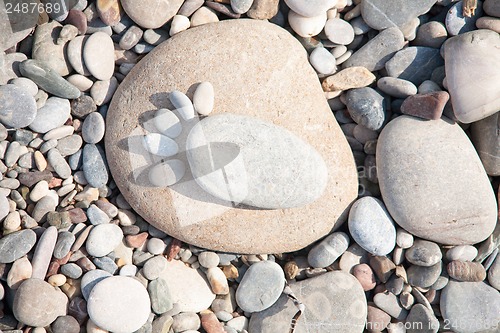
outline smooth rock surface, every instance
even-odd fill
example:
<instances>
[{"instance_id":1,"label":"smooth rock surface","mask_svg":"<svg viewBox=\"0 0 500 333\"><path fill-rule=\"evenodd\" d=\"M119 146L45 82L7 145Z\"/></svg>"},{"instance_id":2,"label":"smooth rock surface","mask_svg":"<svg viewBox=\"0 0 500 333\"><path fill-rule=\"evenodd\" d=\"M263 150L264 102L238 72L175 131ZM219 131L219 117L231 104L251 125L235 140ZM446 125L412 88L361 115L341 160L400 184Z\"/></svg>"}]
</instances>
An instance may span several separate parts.
<instances>
[{"instance_id":1,"label":"smooth rock surface","mask_svg":"<svg viewBox=\"0 0 500 333\"><path fill-rule=\"evenodd\" d=\"M345 96L347 108L352 119L358 124L372 130L379 130L382 126L385 120L386 107L386 103L382 95L373 89L365 86L364 88L352 89L347 92Z\"/></svg>"},{"instance_id":2,"label":"smooth rock surface","mask_svg":"<svg viewBox=\"0 0 500 333\"><path fill-rule=\"evenodd\" d=\"M11 263L25 255L32 249L36 241L36 236L35 232L30 229L23 230L11 233L5 236L0 239L0 263Z\"/></svg>"},{"instance_id":3,"label":"smooth rock surface","mask_svg":"<svg viewBox=\"0 0 500 333\"><path fill-rule=\"evenodd\" d=\"M269 261L263 261L251 265L246 272L236 291L236 302L241 309L247 312L260 312L270 307L277 301L281 294L285 283L285 277L282 268L276 263Z\"/></svg>"},{"instance_id":4,"label":"smooth rock surface","mask_svg":"<svg viewBox=\"0 0 500 333\"><path fill-rule=\"evenodd\" d=\"M472 139L484 167L488 175L495 176L500 175L500 131L498 130L500 127L500 113L497 112L492 115L479 121L472 123L471 127Z\"/></svg>"},{"instance_id":5,"label":"smooth rock surface","mask_svg":"<svg viewBox=\"0 0 500 333\"><path fill-rule=\"evenodd\" d=\"M416 46L414 47L408 47L396 53L385 65L385 67L389 76L407 80L418 86L424 81L430 79L434 69L443 65L444 62L438 49L420 46Z\"/></svg>"},{"instance_id":6,"label":"smooth rock surface","mask_svg":"<svg viewBox=\"0 0 500 333\"><path fill-rule=\"evenodd\" d=\"M215 298L215 294L213 294L206 278L202 273L197 270L188 267L182 262L178 260L173 260L168 262L165 269L160 273L160 278L164 279L166 282L170 291L172 303L177 303L179 312L198 312L207 309L214 300Z\"/></svg>"},{"instance_id":7,"label":"smooth rock surface","mask_svg":"<svg viewBox=\"0 0 500 333\"><path fill-rule=\"evenodd\" d=\"M40 133L45 133L51 130L63 125L69 117L71 112L70 108L70 104L68 100L57 97L49 97L42 108L38 109L36 116L29 126L33 131Z\"/></svg>"},{"instance_id":8,"label":"smooth rock surface","mask_svg":"<svg viewBox=\"0 0 500 333\"><path fill-rule=\"evenodd\" d=\"M56 289L48 283L40 279L35 279L31 278L24 281L17 290L14 299L12 310L16 319L25 324L36 327L43 327L48 325L54 321L57 317L66 315L68 300L67 296L60 290Z\"/></svg>"},{"instance_id":9,"label":"smooth rock surface","mask_svg":"<svg viewBox=\"0 0 500 333\"><path fill-rule=\"evenodd\" d=\"M114 72L114 47L112 39L105 32L96 32L87 39L83 47L83 59L88 70L93 76L99 80L110 80Z\"/></svg>"},{"instance_id":10,"label":"smooth rock surface","mask_svg":"<svg viewBox=\"0 0 500 333\"><path fill-rule=\"evenodd\" d=\"M298 14L291 10L290 9L288 16L288 21L292 29L300 36L305 38L315 36L319 34L322 30L325 25L327 18L326 12L312 17L305 17Z\"/></svg>"},{"instance_id":11,"label":"smooth rock surface","mask_svg":"<svg viewBox=\"0 0 500 333\"><path fill-rule=\"evenodd\" d=\"M308 63L305 50L290 34L275 25L259 21L241 19L226 21L188 30L171 38L153 51L129 73L116 92L107 114L106 151L113 176L127 201L149 222L173 236L194 245L226 251L250 253L273 253L299 249L329 233L340 225L345 217L348 205L357 195L356 171L351 153L324 98L315 73ZM283 127L313 147L325 161L328 172L328 183L322 196L312 203L289 212L282 210L258 210L232 207L222 200L213 201L194 181L182 181L169 188L151 188L149 184L147 168L153 158L134 137L144 136L139 120L144 112L161 108L173 109L167 93L176 90L192 94L189 88L197 82L210 81L217 92L212 115L229 113L255 118ZM247 53L243 58L238 49L226 47L224 35L233 40L237 35ZM285 63L287 70L276 72L275 63ZM248 241L258 239L262 232L269 234L265 242ZM220 58L235 57L231 63L215 61ZM254 59L258 59L259 70L255 71ZM247 103L245 96L254 96L251 103ZM162 80L166 75L171 76L175 80ZM185 57L186 52L196 54L192 57ZM181 62L171 60L179 55ZM327 220L323 219L326 213L331 217ZM305 115L301 110L312 110ZM186 158L178 156L187 165Z\"/></svg>"},{"instance_id":12,"label":"smooth rock surface","mask_svg":"<svg viewBox=\"0 0 500 333\"><path fill-rule=\"evenodd\" d=\"M443 318L448 321L455 332L460 333L480 332L489 333L493 333L497 331L500 320L500 312L496 310L500 309L500 295L498 291L492 288L483 282L459 282L450 280L446 287L442 290L440 298L440 308Z\"/></svg>"},{"instance_id":13,"label":"smooth rock surface","mask_svg":"<svg viewBox=\"0 0 500 333\"><path fill-rule=\"evenodd\" d=\"M400 116L388 124L382 131L377 144L377 170L380 187L384 203L394 219L400 226L414 235L428 240L450 245L473 244L482 241L492 233L497 220L497 207L496 200L487 176L477 154L468 138L460 127L446 119L431 121L426 121L408 116ZM415 169L416 160L420 167Z\"/></svg>"},{"instance_id":14,"label":"smooth rock surface","mask_svg":"<svg viewBox=\"0 0 500 333\"><path fill-rule=\"evenodd\" d=\"M308 254L308 263L313 267L318 268L322 268L326 267L330 265L342 255L347 249L349 245L349 236L342 232L335 232L328 236L310 250Z\"/></svg>"},{"instance_id":15,"label":"smooth rock surface","mask_svg":"<svg viewBox=\"0 0 500 333\"><path fill-rule=\"evenodd\" d=\"M350 233L354 241L370 253L374 255L381 256L389 254L393 249L396 243L396 231L393 220L382 202L375 198L367 196L356 201L352 206L349 214L348 225Z\"/></svg>"},{"instance_id":16,"label":"smooth rock surface","mask_svg":"<svg viewBox=\"0 0 500 333\"><path fill-rule=\"evenodd\" d=\"M490 30L482 29L462 34L446 41L444 45L444 51L447 87L451 97L455 117L461 122L470 123L486 118L500 110L500 87L496 84L500 79L500 38L499 34ZM483 96L477 99L476 96ZM455 56L460 53L460 57ZM474 80L469 79L474 76Z\"/></svg>"},{"instance_id":17,"label":"smooth rock surface","mask_svg":"<svg viewBox=\"0 0 500 333\"><path fill-rule=\"evenodd\" d=\"M445 21L447 30L449 35L454 36L467 32L471 31L476 29L476 22L483 14L483 9L482 11L483 4L481 1L477 1L477 5L474 11L470 17L463 15L463 11L464 1L462 0L455 4L448 10Z\"/></svg>"},{"instance_id":18,"label":"smooth rock surface","mask_svg":"<svg viewBox=\"0 0 500 333\"><path fill-rule=\"evenodd\" d=\"M83 150L82 158L83 160L83 170L85 177L88 182L92 187L99 188L105 185L108 181L109 177L105 158L105 154L100 146L92 144L86 144Z\"/></svg>"},{"instance_id":19,"label":"smooth rock surface","mask_svg":"<svg viewBox=\"0 0 500 333\"><path fill-rule=\"evenodd\" d=\"M285 0L285 2L289 8L300 15L307 17L311 17L319 15L326 12L330 8L334 7L338 0Z\"/></svg>"},{"instance_id":20,"label":"smooth rock surface","mask_svg":"<svg viewBox=\"0 0 500 333\"><path fill-rule=\"evenodd\" d=\"M437 264L442 259L442 255L440 247L436 243L423 240L417 239L410 248L405 251L405 256L408 261L413 264L421 266L431 266Z\"/></svg>"},{"instance_id":21,"label":"smooth rock surface","mask_svg":"<svg viewBox=\"0 0 500 333\"><path fill-rule=\"evenodd\" d=\"M136 331L146 322L149 316L151 304L147 290L140 282L133 278L121 276L114 276L105 279L97 283L92 290L87 301L87 308L90 319L97 325L102 328L117 333L127 333Z\"/></svg>"},{"instance_id":22,"label":"smooth rock surface","mask_svg":"<svg viewBox=\"0 0 500 333\"><path fill-rule=\"evenodd\" d=\"M56 21L52 21L38 26L35 31L32 53L32 59L45 63L50 68L62 76L68 75L73 70L65 54L65 45L56 43L63 25Z\"/></svg>"},{"instance_id":23,"label":"smooth rock surface","mask_svg":"<svg viewBox=\"0 0 500 333\"><path fill-rule=\"evenodd\" d=\"M363 332L367 313L367 305L363 290L359 282L350 274L339 271L334 271L303 281L290 283L290 287L299 300L306 306L302 319L297 321L296 332L319 333L330 333L337 332L354 333ZM290 323L297 310L291 299L282 294L275 305L264 311L253 314L249 324L249 333L264 333L287 332L290 327Z\"/></svg>"},{"instance_id":24,"label":"smooth rock surface","mask_svg":"<svg viewBox=\"0 0 500 333\"><path fill-rule=\"evenodd\" d=\"M6 126L14 129L26 127L35 119L37 111L36 101L26 88L21 87L11 84L6 85L0 86L0 122Z\"/></svg>"},{"instance_id":25,"label":"smooth rock surface","mask_svg":"<svg viewBox=\"0 0 500 333\"><path fill-rule=\"evenodd\" d=\"M120 227L114 224L99 224L93 228L90 232L86 242L86 249L89 255L97 257L101 257L107 255L117 247L121 242L123 237L123 233Z\"/></svg>"}]
</instances>

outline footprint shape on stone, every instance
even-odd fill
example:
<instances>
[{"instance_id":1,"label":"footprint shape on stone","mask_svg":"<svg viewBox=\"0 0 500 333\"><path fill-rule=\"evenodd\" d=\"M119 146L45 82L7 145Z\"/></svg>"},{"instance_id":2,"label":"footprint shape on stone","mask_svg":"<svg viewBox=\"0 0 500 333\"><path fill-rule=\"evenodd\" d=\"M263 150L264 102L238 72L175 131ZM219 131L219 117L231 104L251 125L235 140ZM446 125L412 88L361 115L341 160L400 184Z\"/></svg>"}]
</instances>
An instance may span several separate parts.
<instances>
[{"instance_id":1,"label":"footprint shape on stone","mask_svg":"<svg viewBox=\"0 0 500 333\"><path fill-rule=\"evenodd\" d=\"M135 182L142 178L140 185L160 188L169 187L172 200L180 226L187 226L222 214L231 208L262 209L277 209L298 207L314 201L321 196L327 184L328 174L325 162L312 147L284 128L254 118L227 113L209 116L214 106L214 88L209 82L203 82L197 85L192 102L187 95L179 91L171 91L168 96L174 110L164 108L154 111L154 115L129 135L128 146L131 151L146 151L139 154L143 160L129 154ZM191 210L190 200L196 200L207 205L203 209ZM287 150L294 149L296 154L282 154ZM147 177L140 177L141 173L147 173ZM292 185L286 187L283 181Z\"/></svg>"}]
</instances>

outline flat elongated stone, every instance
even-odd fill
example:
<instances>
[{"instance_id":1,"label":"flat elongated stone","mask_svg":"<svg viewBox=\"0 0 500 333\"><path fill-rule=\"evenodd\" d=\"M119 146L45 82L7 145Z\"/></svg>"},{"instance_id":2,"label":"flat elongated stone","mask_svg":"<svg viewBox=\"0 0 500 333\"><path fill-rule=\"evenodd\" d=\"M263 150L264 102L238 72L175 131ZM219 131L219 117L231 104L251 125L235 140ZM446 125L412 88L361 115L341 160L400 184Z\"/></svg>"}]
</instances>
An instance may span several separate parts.
<instances>
[{"instance_id":1,"label":"flat elongated stone","mask_svg":"<svg viewBox=\"0 0 500 333\"><path fill-rule=\"evenodd\" d=\"M367 305L363 290L359 282L350 274L340 271L334 271L303 281L290 283L290 287L299 300L305 305L305 311L302 318L297 321L296 332L335 333L358 333L363 332L367 313ZM252 333L265 333L288 332L291 324L291 320L297 311L291 299L285 295L281 295L277 302L269 309L252 314L248 331Z\"/></svg>"},{"instance_id":2,"label":"flat elongated stone","mask_svg":"<svg viewBox=\"0 0 500 333\"><path fill-rule=\"evenodd\" d=\"M113 177L121 191L133 208L149 222L170 235L192 244L225 251L252 253L268 253L289 251L303 247L335 230L342 222L349 204L357 195L356 173L352 156L344 136L339 130L328 106L314 70L310 67L303 47L286 31L275 25L260 21L241 19L220 22L190 29L176 35L160 45L132 69L115 93L106 118L106 152ZM185 93L190 98L198 82L212 82L215 92L214 111L200 123L218 115L229 114L256 118L261 122L283 127L316 150L327 166L328 182L322 195L312 203L289 211L276 209L265 210L233 207L231 203L212 196L200 188L188 170L182 180L170 187L152 187L149 178L149 169L159 161L142 147L143 125L154 131L152 106L174 110L169 93L175 90ZM183 131L176 140L182 153L185 137L199 120L194 117L191 121L183 122ZM229 48L223 40L238 38L247 52L244 56L238 49ZM234 57L235 61L227 62L214 61L219 57ZM275 63L284 63L287 70L276 72ZM189 170L187 158L179 153L175 158L182 161ZM255 241L264 230L268 235L265 241ZM274 172L270 166L260 171L262 176ZM253 96L251 102L244 96ZM185 57L187 51L194 56ZM168 75L174 79L165 80ZM326 213L330 218L324 219Z\"/></svg>"},{"instance_id":3,"label":"flat elongated stone","mask_svg":"<svg viewBox=\"0 0 500 333\"><path fill-rule=\"evenodd\" d=\"M377 143L377 170L381 193L387 208L396 222L406 230L416 236L443 244L457 245L464 244L472 244L482 241L491 234L495 226L497 217L496 199L487 176L474 148L462 129L445 118L441 120L427 121L408 116L401 116L392 121L382 130ZM417 162L419 167L415 168Z\"/></svg>"},{"instance_id":4,"label":"flat elongated stone","mask_svg":"<svg viewBox=\"0 0 500 333\"><path fill-rule=\"evenodd\" d=\"M366 87L375 81L376 77L369 70L364 67L348 67L331 76L327 77L322 84L324 91L340 91L349 89Z\"/></svg>"},{"instance_id":5,"label":"flat elongated stone","mask_svg":"<svg viewBox=\"0 0 500 333\"><path fill-rule=\"evenodd\" d=\"M105 185L108 181L109 177L106 162L105 155L103 151L99 146L92 144L86 144L83 150L83 170L85 177L90 185L95 188L99 188Z\"/></svg>"},{"instance_id":6,"label":"flat elongated stone","mask_svg":"<svg viewBox=\"0 0 500 333\"><path fill-rule=\"evenodd\" d=\"M226 114L205 118L191 130L186 145L188 161L195 180L204 190L220 199L268 209L300 207L314 201L321 196L327 183L328 173L323 159L312 147L290 132L268 123L249 117ZM287 150L290 146L294 147L293 151ZM263 180L262 171L266 173ZM262 155L262 151L268 152Z\"/></svg>"},{"instance_id":7,"label":"flat elongated stone","mask_svg":"<svg viewBox=\"0 0 500 333\"><path fill-rule=\"evenodd\" d=\"M69 117L71 111L70 107L70 103L68 100L56 97L50 97L42 108L38 109L36 116L29 126L31 130L40 133L45 133L51 130L63 125Z\"/></svg>"},{"instance_id":8,"label":"flat elongated stone","mask_svg":"<svg viewBox=\"0 0 500 333\"><path fill-rule=\"evenodd\" d=\"M20 258L29 252L33 247L36 241L36 234L30 229L27 229L12 233L7 235L0 239L0 263L10 263Z\"/></svg>"},{"instance_id":9,"label":"flat elongated stone","mask_svg":"<svg viewBox=\"0 0 500 333\"><path fill-rule=\"evenodd\" d=\"M53 70L42 62L30 59L22 62L19 67L20 71L22 75L31 79L42 89L49 93L62 98L74 99L79 97L82 93L77 88L67 81L55 71Z\"/></svg>"},{"instance_id":10,"label":"flat elongated stone","mask_svg":"<svg viewBox=\"0 0 500 333\"><path fill-rule=\"evenodd\" d=\"M430 79L434 69L443 65L444 62L438 49L427 47L418 46L416 47L408 47L396 53L393 58L386 63L385 67L389 76L398 78L410 81L418 86L424 81Z\"/></svg>"},{"instance_id":11,"label":"flat elongated stone","mask_svg":"<svg viewBox=\"0 0 500 333\"><path fill-rule=\"evenodd\" d=\"M447 40L444 45L444 51L446 74L446 79L453 107L454 114L459 121L469 123L484 119L500 110L500 86L496 83L500 82L500 37L498 33L490 30L483 29L462 34Z\"/></svg>"}]
</instances>

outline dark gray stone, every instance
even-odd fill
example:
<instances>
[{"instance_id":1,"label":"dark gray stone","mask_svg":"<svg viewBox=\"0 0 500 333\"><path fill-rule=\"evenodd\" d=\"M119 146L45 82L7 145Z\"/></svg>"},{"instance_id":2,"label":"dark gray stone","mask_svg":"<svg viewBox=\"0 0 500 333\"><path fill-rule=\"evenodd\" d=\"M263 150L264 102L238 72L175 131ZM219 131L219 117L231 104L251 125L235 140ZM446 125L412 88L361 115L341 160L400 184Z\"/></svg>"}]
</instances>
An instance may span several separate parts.
<instances>
[{"instance_id":1,"label":"dark gray stone","mask_svg":"<svg viewBox=\"0 0 500 333\"><path fill-rule=\"evenodd\" d=\"M500 18L500 2L497 0L485 0L484 3L484 10L488 15Z\"/></svg>"},{"instance_id":2,"label":"dark gray stone","mask_svg":"<svg viewBox=\"0 0 500 333\"><path fill-rule=\"evenodd\" d=\"M61 316L56 319L51 325L52 331L54 333L79 333L80 331L80 326L78 322L74 317L68 315L66 316Z\"/></svg>"},{"instance_id":3,"label":"dark gray stone","mask_svg":"<svg viewBox=\"0 0 500 333\"><path fill-rule=\"evenodd\" d=\"M75 241L75 236L70 232L66 231L62 231L58 233L57 241L54 250L53 255L55 258L60 259L64 258L69 252L71 248L71 247Z\"/></svg>"},{"instance_id":4,"label":"dark gray stone","mask_svg":"<svg viewBox=\"0 0 500 333\"><path fill-rule=\"evenodd\" d=\"M19 67L21 74L35 82L39 87L49 93L62 98L74 99L79 97L82 93L76 87L67 81L58 73L40 61L30 59L22 62Z\"/></svg>"},{"instance_id":5,"label":"dark gray stone","mask_svg":"<svg viewBox=\"0 0 500 333\"><path fill-rule=\"evenodd\" d=\"M394 27L393 28L389 28L382 31L376 36L370 40L358 50L351 55L343 64L343 68L358 66L364 67L371 71L375 71L384 68L386 62L390 60L396 52L402 49L405 43L403 34L398 28Z\"/></svg>"},{"instance_id":6,"label":"dark gray stone","mask_svg":"<svg viewBox=\"0 0 500 333\"><path fill-rule=\"evenodd\" d=\"M433 285L437 280L441 274L442 270L442 264L443 263L439 262L432 266L422 266L414 265L410 266L407 270L408 283L413 286L424 288L427 288Z\"/></svg>"},{"instance_id":7,"label":"dark gray stone","mask_svg":"<svg viewBox=\"0 0 500 333\"><path fill-rule=\"evenodd\" d=\"M406 319L406 323L411 323L406 331L408 333L437 333L440 326L439 322L432 310L431 310L422 304L415 304L411 309Z\"/></svg>"},{"instance_id":8,"label":"dark gray stone","mask_svg":"<svg viewBox=\"0 0 500 333\"><path fill-rule=\"evenodd\" d=\"M115 274L118 269L118 267L114 261L114 260L109 257L105 256L103 257L98 257L93 259L92 261L98 268L110 273L111 274Z\"/></svg>"},{"instance_id":9,"label":"dark gray stone","mask_svg":"<svg viewBox=\"0 0 500 333\"><path fill-rule=\"evenodd\" d=\"M21 128L30 125L35 118L37 111L36 103L34 98L27 89L12 84L8 84L0 87L0 122L6 126L12 128Z\"/></svg>"},{"instance_id":10,"label":"dark gray stone","mask_svg":"<svg viewBox=\"0 0 500 333\"><path fill-rule=\"evenodd\" d=\"M345 96L347 108L351 117L357 124L362 125L371 130L377 130L381 128L385 120L386 110L386 103L384 97L372 88L366 87L362 88L354 89L348 91Z\"/></svg>"},{"instance_id":11,"label":"dark gray stone","mask_svg":"<svg viewBox=\"0 0 500 333\"><path fill-rule=\"evenodd\" d=\"M444 60L440 54L439 49L418 46L416 47L408 47L396 53L393 58L386 63L385 67L389 76L407 80L418 86L424 81L430 79L433 71L444 64Z\"/></svg>"},{"instance_id":12,"label":"dark gray stone","mask_svg":"<svg viewBox=\"0 0 500 333\"><path fill-rule=\"evenodd\" d=\"M92 144L86 144L83 150L82 158L84 175L88 182L92 187L99 188L105 185L108 181L109 177L107 164L105 155L103 149L96 145Z\"/></svg>"}]
</instances>

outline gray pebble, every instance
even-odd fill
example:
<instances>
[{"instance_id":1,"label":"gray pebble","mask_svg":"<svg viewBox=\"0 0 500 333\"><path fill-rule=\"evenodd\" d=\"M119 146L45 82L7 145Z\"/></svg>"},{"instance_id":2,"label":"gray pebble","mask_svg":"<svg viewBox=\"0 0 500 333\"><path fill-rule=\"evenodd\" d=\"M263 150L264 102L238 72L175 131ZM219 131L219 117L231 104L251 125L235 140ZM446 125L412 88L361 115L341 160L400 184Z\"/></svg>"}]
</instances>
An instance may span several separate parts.
<instances>
[{"instance_id":1,"label":"gray pebble","mask_svg":"<svg viewBox=\"0 0 500 333\"><path fill-rule=\"evenodd\" d=\"M173 305L172 299L169 288L166 281L161 278L157 278L149 283L147 288L151 301L151 307L154 313L160 315L172 309Z\"/></svg>"},{"instance_id":2,"label":"gray pebble","mask_svg":"<svg viewBox=\"0 0 500 333\"><path fill-rule=\"evenodd\" d=\"M122 36L119 42L119 45L122 50L128 50L134 47L139 41L142 37L143 33L142 29L135 25L130 26L127 30Z\"/></svg>"},{"instance_id":3,"label":"gray pebble","mask_svg":"<svg viewBox=\"0 0 500 333\"><path fill-rule=\"evenodd\" d=\"M220 264L220 259L218 255L214 252L208 251L203 251L205 252L201 252L198 256L198 260L201 266L205 267L206 268L211 268L216 267Z\"/></svg>"},{"instance_id":4,"label":"gray pebble","mask_svg":"<svg viewBox=\"0 0 500 333\"><path fill-rule=\"evenodd\" d=\"M35 232L30 229L25 229L20 231L14 232L6 235L0 239L0 263L11 263L25 255L32 249L35 244L36 240L36 236Z\"/></svg>"},{"instance_id":5,"label":"gray pebble","mask_svg":"<svg viewBox=\"0 0 500 333\"><path fill-rule=\"evenodd\" d=\"M445 22L447 31L448 31L449 35L454 36L467 32L474 30L476 30L476 22L479 17L483 16L482 1L477 1L477 6L475 10L475 14L470 17L463 16L463 9L464 1L459 1L450 8L447 13Z\"/></svg>"},{"instance_id":6,"label":"gray pebble","mask_svg":"<svg viewBox=\"0 0 500 333\"><path fill-rule=\"evenodd\" d=\"M91 224L96 225L108 223L110 222L110 217L104 212L100 209L94 204L92 204L87 210L86 214Z\"/></svg>"},{"instance_id":7,"label":"gray pebble","mask_svg":"<svg viewBox=\"0 0 500 333\"><path fill-rule=\"evenodd\" d=\"M84 175L88 182L92 187L99 188L107 184L109 178L106 160L104 152L99 146L92 144L86 144L83 150L82 158L83 168Z\"/></svg>"},{"instance_id":8,"label":"gray pebble","mask_svg":"<svg viewBox=\"0 0 500 333\"><path fill-rule=\"evenodd\" d=\"M458 260L461 261L473 261L476 257L478 253L478 252L477 248L471 245L459 245L449 249L446 253L446 258L450 261Z\"/></svg>"},{"instance_id":9,"label":"gray pebble","mask_svg":"<svg viewBox=\"0 0 500 333\"><path fill-rule=\"evenodd\" d=\"M379 293L374 296L373 300L376 306L388 314L392 317L398 320L403 320L407 317L408 313L404 308L402 308L401 304L396 296L387 291L383 293Z\"/></svg>"},{"instance_id":10,"label":"gray pebble","mask_svg":"<svg viewBox=\"0 0 500 333\"><path fill-rule=\"evenodd\" d=\"M421 304L415 304L411 309L406 321L409 327L406 331L408 333L437 333L439 329L440 325L438 320L432 311L425 306Z\"/></svg>"},{"instance_id":11,"label":"gray pebble","mask_svg":"<svg viewBox=\"0 0 500 333\"><path fill-rule=\"evenodd\" d=\"M366 88L350 89L345 95L346 104L350 115L355 122L372 130L377 130L381 128L385 120L386 106L385 100L378 92L371 88L365 87Z\"/></svg>"},{"instance_id":12,"label":"gray pebble","mask_svg":"<svg viewBox=\"0 0 500 333\"><path fill-rule=\"evenodd\" d=\"M318 244L311 249L308 255L307 259L309 263L313 267L318 268L322 268L326 267L330 265L342 255L347 249L349 245L349 236L342 232L335 232L328 236Z\"/></svg>"},{"instance_id":13,"label":"gray pebble","mask_svg":"<svg viewBox=\"0 0 500 333\"><path fill-rule=\"evenodd\" d=\"M46 217L47 213L55 211L57 204L52 197L51 197L47 195L41 199L37 202L34 209L33 208L32 217L38 222L43 222Z\"/></svg>"},{"instance_id":14,"label":"gray pebble","mask_svg":"<svg viewBox=\"0 0 500 333\"><path fill-rule=\"evenodd\" d=\"M94 227L90 232L86 242L86 248L89 255L96 257L102 257L108 254L112 251L122 242L123 234L122 230L117 225L108 223L109 224L100 224Z\"/></svg>"},{"instance_id":15,"label":"gray pebble","mask_svg":"<svg viewBox=\"0 0 500 333\"><path fill-rule=\"evenodd\" d=\"M174 322L173 320L172 328L175 333L191 330L195 331L199 328L201 324L199 316L193 312L184 312L177 315L173 316Z\"/></svg>"},{"instance_id":16,"label":"gray pebble","mask_svg":"<svg viewBox=\"0 0 500 333\"><path fill-rule=\"evenodd\" d=\"M424 240L415 240L412 246L406 251L405 256L407 260L411 263L415 265L424 266L432 266L441 261L442 257L441 249L439 247L436 243Z\"/></svg>"},{"instance_id":17,"label":"gray pebble","mask_svg":"<svg viewBox=\"0 0 500 333\"><path fill-rule=\"evenodd\" d=\"M63 157L71 155L75 153L80 150L81 147L83 142L82 137L79 135L75 134L63 138L58 140L57 143L57 149Z\"/></svg>"},{"instance_id":18,"label":"gray pebble","mask_svg":"<svg viewBox=\"0 0 500 333\"><path fill-rule=\"evenodd\" d=\"M410 266L407 270L408 283L413 286L424 288L427 288L433 285L437 280L441 274L442 270L442 265L441 261L431 266L422 266L414 265Z\"/></svg>"},{"instance_id":19,"label":"gray pebble","mask_svg":"<svg viewBox=\"0 0 500 333\"><path fill-rule=\"evenodd\" d=\"M82 158L83 150L81 149L75 153L71 155L68 159L68 163L69 165L72 170L76 170L81 169L82 163L83 163Z\"/></svg>"},{"instance_id":20,"label":"gray pebble","mask_svg":"<svg viewBox=\"0 0 500 333\"><path fill-rule=\"evenodd\" d=\"M28 145L34 137L35 135L34 133L28 130L24 129L17 129L14 133L14 137L13 135L14 140L19 142L23 145Z\"/></svg>"},{"instance_id":21,"label":"gray pebble","mask_svg":"<svg viewBox=\"0 0 500 333\"><path fill-rule=\"evenodd\" d=\"M31 261L32 265L32 279L39 279L44 280L46 276L52 256L57 239L58 235L58 230L53 226L51 226L45 230L41 236L40 236Z\"/></svg>"},{"instance_id":22,"label":"gray pebble","mask_svg":"<svg viewBox=\"0 0 500 333\"><path fill-rule=\"evenodd\" d=\"M77 279L81 277L83 272L82 268L75 263L68 263L61 266L61 273L68 277L69 278L73 279Z\"/></svg>"},{"instance_id":23,"label":"gray pebble","mask_svg":"<svg viewBox=\"0 0 500 333\"><path fill-rule=\"evenodd\" d=\"M40 146L39 151L43 154L47 153L51 149L56 147L58 142L57 141L56 139L52 139L47 141Z\"/></svg>"},{"instance_id":24,"label":"gray pebble","mask_svg":"<svg viewBox=\"0 0 500 333\"><path fill-rule=\"evenodd\" d=\"M27 90L32 96L35 96L38 92L38 86L31 80L27 78L21 77L20 78L16 78L10 81L10 83L23 88Z\"/></svg>"},{"instance_id":25,"label":"gray pebble","mask_svg":"<svg viewBox=\"0 0 500 333\"><path fill-rule=\"evenodd\" d=\"M52 148L54 149L50 149L47 155L47 159L50 165L52 166L55 171L61 178L66 179L70 177L71 175L71 169L68 164L64 158L57 149L58 148Z\"/></svg>"},{"instance_id":26,"label":"gray pebble","mask_svg":"<svg viewBox=\"0 0 500 333\"><path fill-rule=\"evenodd\" d=\"M35 100L28 89L12 84L9 84L0 86L0 122L6 126L12 128L21 128L30 125L36 116L37 108Z\"/></svg>"},{"instance_id":27,"label":"gray pebble","mask_svg":"<svg viewBox=\"0 0 500 333\"><path fill-rule=\"evenodd\" d=\"M62 126L66 122L70 115L70 104L68 100L56 97L50 97L42 108L38 109L38 111L35 118L29 127L32 130L39 133L45 133L55 128Z\"/></svg>"},{"instance_id":28,"label":"gray pebble","mask_svg":"<svg viewBox=\"0 0 500 333\"><path fill-rule=\"evenodd\" d=\"M26 147L21 145L18 141L14 141L9 144L4 156L4 162L7 167L12 167L18 161L19 157L27 152L27 151Z\"/></svg>"},{"instance_id":29,"label":"gray pebble","mask_svg":"<svg viewBox=\"0 0 500 333\"><path fill-rule=\"evenodd\" d=\"M58 233L58 236L57 241L54 250L54 254L53 254L55 258L60 259L64 258L69 252L72 246L75 241L75 235L70 232L66 231L62 231Z\"/></svg>"},{"instance_id":30,"label":"gray pebble","mask_svg":"<svg viewBox=\"0 0 500 333\"><path fill-rule=\"evenodd\" d=\"M109 256L105 256L103 257L93 258L92 262L100 269L101 269L108 272L113 275L117 272L118 268L118 267L112 258L108 257Z\"/></svg>"},{"instance_id":31,"label":"gray pebble","mask_svg":"<svg viewBox=\"0 0 500 333\"><path fill-rule=\"evenodd\" d=\"M415 95L417 92L417 88L412 82L405 80L397 78L391 77L382 77L377 82L377 86L380 90L389 95L398 98L405 98L411 95Z\"/></svg>"},{"instance_id":32,"label":"gray pebble","mask_svg":"<svg viewBox=\"0 0 500 333\"><path fill-rule=\"evenodd\" d=\"M85 119L82 126L82 136L84 141L88 143L92 143L94 144L100 142L104 136L105 128L105 123L104 119L100 113L96 112L91 112Z\"/></svg>"},{"instance_id":33,"label":"gray pebble","mask_svg":"<svg viewBox=\"0 0 500 333\"><path fill-rule=\"evenodd\" d=\"M439 49L420 46L408 47L396 53L386 64L386 69L389 76L407 80L410 81L416 85L420 85L424 81L430 79L433 71L444 64L444 59L441 57Z\"/></svg>"},{"instance_id":34,"label":"gray pebble","mask_svg":"<svg viewBox=\"0 0 500 333\"><path fill-rule=\"evenodd\" d=\"M79 118L83 118L89 114L97 110L97 108L96 104L93 99L93 98L87 95L81 95L80 97L71 101L71 114Z\"/></svg>"}]
</instances>

